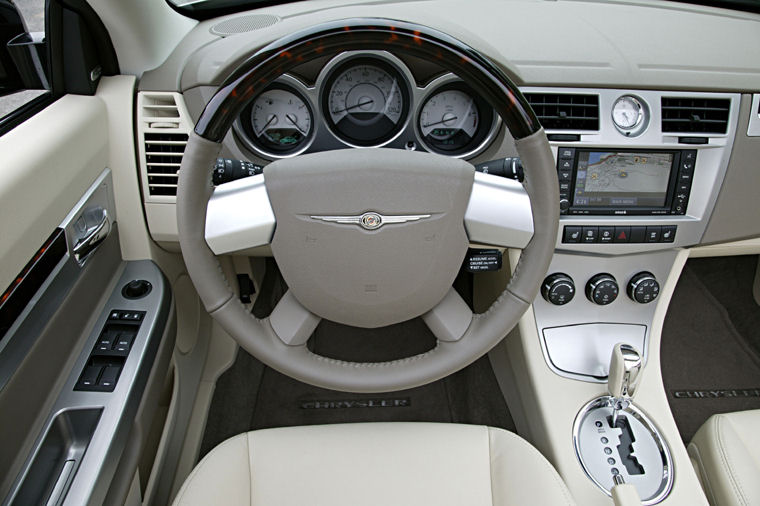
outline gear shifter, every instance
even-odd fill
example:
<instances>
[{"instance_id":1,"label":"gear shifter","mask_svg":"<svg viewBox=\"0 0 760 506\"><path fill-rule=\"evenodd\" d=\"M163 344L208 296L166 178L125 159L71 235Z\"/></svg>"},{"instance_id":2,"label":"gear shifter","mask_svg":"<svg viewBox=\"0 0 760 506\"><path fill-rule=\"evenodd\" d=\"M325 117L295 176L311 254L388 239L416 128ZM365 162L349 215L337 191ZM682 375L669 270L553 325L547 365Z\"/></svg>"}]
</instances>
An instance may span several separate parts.
<instances>
[{"instance_id":1,"label":"gear shifter","mask_svg":"<svg viewBox=\"0 0 760 506\"><path fill-rule=\"evenodd\" d=\"M639 376L642 365L642 361L640 353L632 346L626 344L618 343L613 349L609 370L608 383L608 387L610 394L613 398L613 402L612 427L616 426L619 411L627 406L634 394L638 384Z\"/></svg>"}]
</instances>

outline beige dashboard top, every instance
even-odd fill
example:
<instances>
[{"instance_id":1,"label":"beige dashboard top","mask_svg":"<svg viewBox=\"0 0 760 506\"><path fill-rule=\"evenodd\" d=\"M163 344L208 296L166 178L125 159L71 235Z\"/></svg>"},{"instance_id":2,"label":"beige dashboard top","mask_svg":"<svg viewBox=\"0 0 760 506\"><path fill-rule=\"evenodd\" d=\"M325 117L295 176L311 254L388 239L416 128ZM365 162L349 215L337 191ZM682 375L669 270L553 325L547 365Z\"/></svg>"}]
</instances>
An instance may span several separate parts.
<instances>
[{"instance_id":1,"label":"beige dashboard top","mask_svg":"<svg viewBox=\"0 0 760 506\"><path fill-rule=\"evenodd\" d=\"M206 84L216 85L245 57L272 40L322 21L356 17L383 17L421 23L443 31L469 44L504 66L521 85L617 87L691 90L760 91L760 15L666 1L522 0L433 0L388 2L360 1L313 0L276 6L202 22L195 26L161 66L143 75L140 88L146 90L183 90ZM253 14L274 14L280 19L270 26L223 37L212 33L212 28L222 21Z\"/></svg>"}]
</instances>

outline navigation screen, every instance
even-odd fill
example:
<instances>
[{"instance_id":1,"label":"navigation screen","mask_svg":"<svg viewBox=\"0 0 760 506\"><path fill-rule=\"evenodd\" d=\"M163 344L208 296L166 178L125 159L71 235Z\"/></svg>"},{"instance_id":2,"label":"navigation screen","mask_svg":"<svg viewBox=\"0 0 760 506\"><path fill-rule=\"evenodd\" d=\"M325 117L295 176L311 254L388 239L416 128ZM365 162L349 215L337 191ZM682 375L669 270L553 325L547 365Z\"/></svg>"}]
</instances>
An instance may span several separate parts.
<instances>
[{"instance_id":1,"label":"navigation screen","mask_svg":"<svg viewBox=\"0 0 760 506\"><path fill-rule=\"evenodd\" d=\"M575 206L610 207L614 208L627 207L663 207L666 202L669 180L674 157L674 153L593 152L582 151L578 155L578 159L573 204Z\"/></svg>"}]
</instances>

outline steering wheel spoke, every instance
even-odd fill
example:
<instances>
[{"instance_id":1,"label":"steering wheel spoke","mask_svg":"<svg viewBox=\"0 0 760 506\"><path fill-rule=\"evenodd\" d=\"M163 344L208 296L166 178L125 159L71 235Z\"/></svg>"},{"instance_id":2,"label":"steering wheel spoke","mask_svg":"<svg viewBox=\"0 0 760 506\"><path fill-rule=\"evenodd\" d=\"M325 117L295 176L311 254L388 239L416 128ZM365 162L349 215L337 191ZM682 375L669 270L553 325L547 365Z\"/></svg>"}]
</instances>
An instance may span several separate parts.
<instances>
[{"instance_id":1,"label":"steering wheel spoke","mask_svg":"<svg viewBox=\"0 0 760 506\"><path fill-rule=\"evenodd\" d=\"M530 198L520 182L505 178L476 172L470 200L465 215L465 226L470 243L522 249L527 245L534 233L533 219Z\"/></svg>"},{"instance_id":2,"label":"steering wheel spoke","mask_svg":"<svg viewBox=\"0 0 760 506\"><path fill-rule=\"evenodd\" d=\"M217 255L244 252L270 243L275 229L275 218L266 189L263 175L257 175L224 184L215 188L208 203L205 230L205 239L212 252Z\"/></svg>"},{"instance_id":3,"label":"steering wheel spoke","mask_svg":"<svg viewBox=\"0 0 760 506\"><path fill-rule=\"evenodd\" d=\"M275 333L282 342L289 346L298 346L305 345L321 320L319 316L315 315L302 306L289 290L282 297L272 312L269 318L271 326Z\"/></svg>"},{"instance_id":4,"label":"steering wheel spoke","mask_svg":"<svg viewBox=\"0 0 760 506\"><path fill-rule=\"evenodd\" d=\"M432 309L421 317L439 341L456 342L463 336L469 327L472 321L473 315L468 306L458 293L452 288L442 300Z\"/></svg>"}]
</instances>

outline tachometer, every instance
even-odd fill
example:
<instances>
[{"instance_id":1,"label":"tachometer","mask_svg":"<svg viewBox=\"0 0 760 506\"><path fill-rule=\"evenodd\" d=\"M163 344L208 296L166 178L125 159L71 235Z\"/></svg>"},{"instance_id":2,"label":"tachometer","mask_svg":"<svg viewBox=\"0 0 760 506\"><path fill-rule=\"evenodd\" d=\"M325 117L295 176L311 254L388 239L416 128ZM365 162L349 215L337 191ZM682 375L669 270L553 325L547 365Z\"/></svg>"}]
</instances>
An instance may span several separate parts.
<instances>
[{"instance_id":1,"label":"tachometer","mask_svg":"<svg viewBox=\"0 0 760 506\"><path fill-rule=\"evenodd\" d=\"M361 146L377 146L387 141L400 131L404 124L408 111L408 87L398 71L388 63L375 59L352 60L338 67L328 79L323 95L323 108L328 126L338 137L351 144Z\"/></svg>"},{"instance_id":2,"label":"tachometer","mask_svg":"<svg viewBox=\"0 0 760 506\"><path fill-rule=\"evenodd\" d=\"M276 154L289 154L299 149L310 137L312 133L312 113L306 101L293 90L283 87L273 87L263 92L255 99L250 107L250 133L255 143L265 151L270 151Z\"/></svg>"},{"instance_id":3,"label":"tachometer","mask_svg":"<svg viewBox=\"0 0 760 506\"><path fill-rule=\"evenodd\" d=\"M478 98L463 83L457 82L442 86L426 99L420 110L418 121L418 129L422 139L427 148L438 153L450 155L457 155L471 151L481 143L491 128L493 116L492 109L488 107Z\"/></svg>"}]
</instances>

